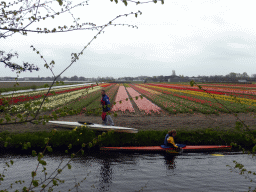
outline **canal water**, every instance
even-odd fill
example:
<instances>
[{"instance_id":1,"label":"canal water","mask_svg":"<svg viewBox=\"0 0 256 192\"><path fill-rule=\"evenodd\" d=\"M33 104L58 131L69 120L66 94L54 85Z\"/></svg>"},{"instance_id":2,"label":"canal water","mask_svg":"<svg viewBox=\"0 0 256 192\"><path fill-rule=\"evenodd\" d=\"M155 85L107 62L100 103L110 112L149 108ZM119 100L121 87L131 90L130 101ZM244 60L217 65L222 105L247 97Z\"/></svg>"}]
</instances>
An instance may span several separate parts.
<instances>
[{"instance_id":1,"label":"canal water","mask_svg":"<svg viewBox=\"0 0 256 192\"><path fill-rule=\"evenodd\" d=\"M228 165L234 166L233 159L243 164L247 170L256 171L256 161L255 157L240 153L220 153L224 156L213 156L212 154L200 153L191 153L174 156L167 156L163 154L139 154L135 153L129 154L113 152L100 152L86 156L74 158L71 163L72 169L65 168L62 173L57 178L64 179L65 183L55 187L53 191L67 191L72 188L72 191L112 191L116 192L145 191L151 192L172 191L194 191L198 192L221 191L248 191L250 186L256 188L256 176L251 176L254 182L251 182L242 175L234 172L230 172ZM9 189L9 191L21 190L24 186L29 186L31 179L31 171L35 170L37 163L37 157L17 156L10 156L6 155L0 157L0 170L2 174L6 161L13 160L14 164L5 171L5 180L1 182L0 189L4 189L8 187L18 179L26 182L22 184L14 184L12 189ZM48 177L61 164L60 168L68 162L69 157L63 156L47 156L43 158L47 163L47 167ZM42 173L42 166L39 166L36 178L40 181L45 179ZM79 186L75 187L77 182L81 182ZM33 191L40 191L38 188ZM80 181L86 178L83 182Z\"/></svg>"}]
</instances>

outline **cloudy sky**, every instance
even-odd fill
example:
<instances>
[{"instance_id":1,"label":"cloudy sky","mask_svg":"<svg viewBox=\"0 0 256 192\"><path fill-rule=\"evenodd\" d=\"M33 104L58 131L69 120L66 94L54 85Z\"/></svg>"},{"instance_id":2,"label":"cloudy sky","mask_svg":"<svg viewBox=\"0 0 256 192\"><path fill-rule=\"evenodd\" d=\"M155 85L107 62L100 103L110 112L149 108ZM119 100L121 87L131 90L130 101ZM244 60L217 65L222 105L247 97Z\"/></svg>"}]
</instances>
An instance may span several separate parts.
<instances>
[{"instance_id":1,"label":"cloudy sky","mask_svg":"<svg viewBox=\"0 0 256 192\"><path fill-rule=\"evenodd\" d=\"M246 72L250 75L256 73L256 27L255 20L256 16L255 7L255 1L217 0L165 0L164 6L160 2L138 5L130 3L125 7L123 3L116 4L107 0L90 0L89 5L72 10L75 17L80 17L80 22L92 22L99 25L107 23L118 15L131 12L142 11L142 15L137 18L130 16L118 19L114 23L138 25L138 29L124 26L111 26L105 29L105 33L100 35L84 52L80 59L61 76L70 77L74 75L88 77L102 77L111 76L115 78L127 76L135 77L142 75L148 76L171 75L174 69L177 75L191 76L206 75L225 75L231 72L241 73ZM98 31L75 31L77 32L46 34L31 34L24 36L17 34L5 39L0 39L0 49L7 52L17 51L20 57L14 61L18 63L26 62L35 63L42 70L33 73L27 72L20 75L20 77L43 76L52 76L51 72L43 67L44 61L35 54L29 46L33 45L39 50L49 63L53 59L56 64L53 70L56 75L68 66L71 60L71 53L78 53L95 35ZM71 17L67 15L58 19L50 19L46 22L35 23L29 28L46 27L53 28L62 23L73 25ZM15 76L15 73L1 64L0 76Z\"/></svg>"}]
</instances>

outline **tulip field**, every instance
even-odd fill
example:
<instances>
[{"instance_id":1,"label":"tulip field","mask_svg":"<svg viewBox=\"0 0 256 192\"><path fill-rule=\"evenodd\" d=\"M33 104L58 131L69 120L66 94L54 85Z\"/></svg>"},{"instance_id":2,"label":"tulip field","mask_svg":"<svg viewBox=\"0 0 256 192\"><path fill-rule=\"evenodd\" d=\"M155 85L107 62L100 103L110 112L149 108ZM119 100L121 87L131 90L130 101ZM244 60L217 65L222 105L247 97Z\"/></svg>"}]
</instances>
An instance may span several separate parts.
<instances>
[{"instance_id":1,"label":"tulip field","mask_svg":"<svg viewBox=\"0 0 256 192\"><path fill-rule=\"evenodd\" d=\"M82 114L84 113L89 114L94 113L96 110L98 115L101 110L101 106L100 102L101 96L101 90L104 89L109 97L112 105L112 112L120 112L120 114L126 114L128 113L135 114L139 112L146 115L153 114L161 115L164 111L170 114L185 113L199 113L206 114L231 113L239 113L256 112L256 85L252 84L248 85L242 84L201 84L202 88L195 86L191 87L190 85L182 84L156 83L134 84L127 84L105 83L100 85L70 87L56 89L48 93L48 100L42 105L42 110L47 111L55 111L63 107L67 107L75 110ZM0 106L8 103L14 106L17 112L23 112L28 110L26 103L31 102L32 104L30 109L36 109L38 108L37 104L41 102L48 91L35 91L33 92L4 96L0 96Z\"/></svg>"}]
</instances>

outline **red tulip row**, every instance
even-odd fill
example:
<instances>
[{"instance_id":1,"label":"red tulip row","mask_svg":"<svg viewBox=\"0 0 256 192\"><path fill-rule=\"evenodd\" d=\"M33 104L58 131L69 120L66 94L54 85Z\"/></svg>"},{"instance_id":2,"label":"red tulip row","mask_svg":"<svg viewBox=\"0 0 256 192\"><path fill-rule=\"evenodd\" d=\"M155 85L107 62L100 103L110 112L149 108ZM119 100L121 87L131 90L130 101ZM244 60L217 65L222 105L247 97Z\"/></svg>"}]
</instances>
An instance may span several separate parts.
<instances>
[{"instance_id":1,"label":"red tulip row","mask_svg":"<svg viewBox=\"0 0 256 192\"><path fill-rule=\"evenodd\" d=\"M250 95L256 95L256 91L252 91L246 90L248 91L240 90L236 90L230 89L232 90L226 89L220 89L216 90L216 88L212 88L206 87L203 86L203 89L207 90L207 93L222 95L235 95L241 97L243 97L251 99L256 99L256 97ZM192 87L187 85L178 85L160 84L150 84L150 83L146 85L149 85L156 86L160 87L176 89L181 90L188 90L200 92L205 92L204 90L200 89L196 86Z\"/></svg>"},{"instance_id":2,"label":"red tulip row","mask_svg":"<svg viewBox=\"0 0 256 192\"><path fill-rule=\"evenodd\" d=\"M113 84L107 83L109 84L103 84L98 86L104 87L104 88L109 86Z\"/></svg>"},{"instance_id":3,"label":"red tulip row","mask_svg":"<svg viewBox=\"0 0 256 192\"><path fill-rule=\"evenodd\" d=\"M216 86L231 87L250 87L248 88L252 87L250 88L256 88L256 84L201 84L199 85L212 86Z\"/></svg>"},{"instance_id":4,"label":"red tulip row","mask_svg":"<svg viewBox=\"0 0 256 192\"><path fill-rule=\"evenodd\" d=\"M5 98L9 103L10 104L14 104L22 102L24 102L37 99L42 97L46 95L47 94L39 94L41 95L27 96L27 95L15 97L9 98ZM61 94L65 93L79 90L89 88L92 86L88 86L86 87L82 87L70 89L67 90L57 91L54 93L48 93L48 96L57 95L57 94ZM0 105L2 105L4 99L0 99ZM97 85L93 85L93 87L95 86Z\"/></svg>"}]
</instances>

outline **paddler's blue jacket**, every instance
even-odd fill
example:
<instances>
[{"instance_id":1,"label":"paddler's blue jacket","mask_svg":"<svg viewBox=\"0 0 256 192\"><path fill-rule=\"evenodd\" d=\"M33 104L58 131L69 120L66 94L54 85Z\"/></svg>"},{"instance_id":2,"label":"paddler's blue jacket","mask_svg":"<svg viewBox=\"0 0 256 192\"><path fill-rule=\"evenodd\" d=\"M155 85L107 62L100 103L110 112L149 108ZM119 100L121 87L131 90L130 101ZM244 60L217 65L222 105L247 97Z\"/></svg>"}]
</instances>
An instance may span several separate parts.
<instances>
[{"instance_id":1,"label":"paddler's blue jacket","mask_svg":"<svg viewBox=\"0 0 256 192\"><path fill-rule=\"evenodd\" d=\"M169 136L168 132L167 135L165 137L164 141L164 145L167 146L178 148L178 146L176 145L172 136Z\"/></svg>"},{"instance_id":2,"label":"paddler's blue jacket","mask_svg":"<svg viewBox=\"0 0 256 192\"><path fill-rule=\"evenodd\" d=\"M101 103L103 108L103 112L107 112L110 111L110 107L107 107L111 105L110 104L109 98L106 94L102 96Z\"/></svg>"},{"instance_id":3,"label":"paddler's blue jacket","mask_svg":"<svg viewBox=\"0 0 256 192\"><path fill-rule=\"evenodd\" d=\"M164 140L164 145L167 146L168 146L168 141L167 140L169 136L169 134L167 133Z\"/></svg>"}]
</instances>

